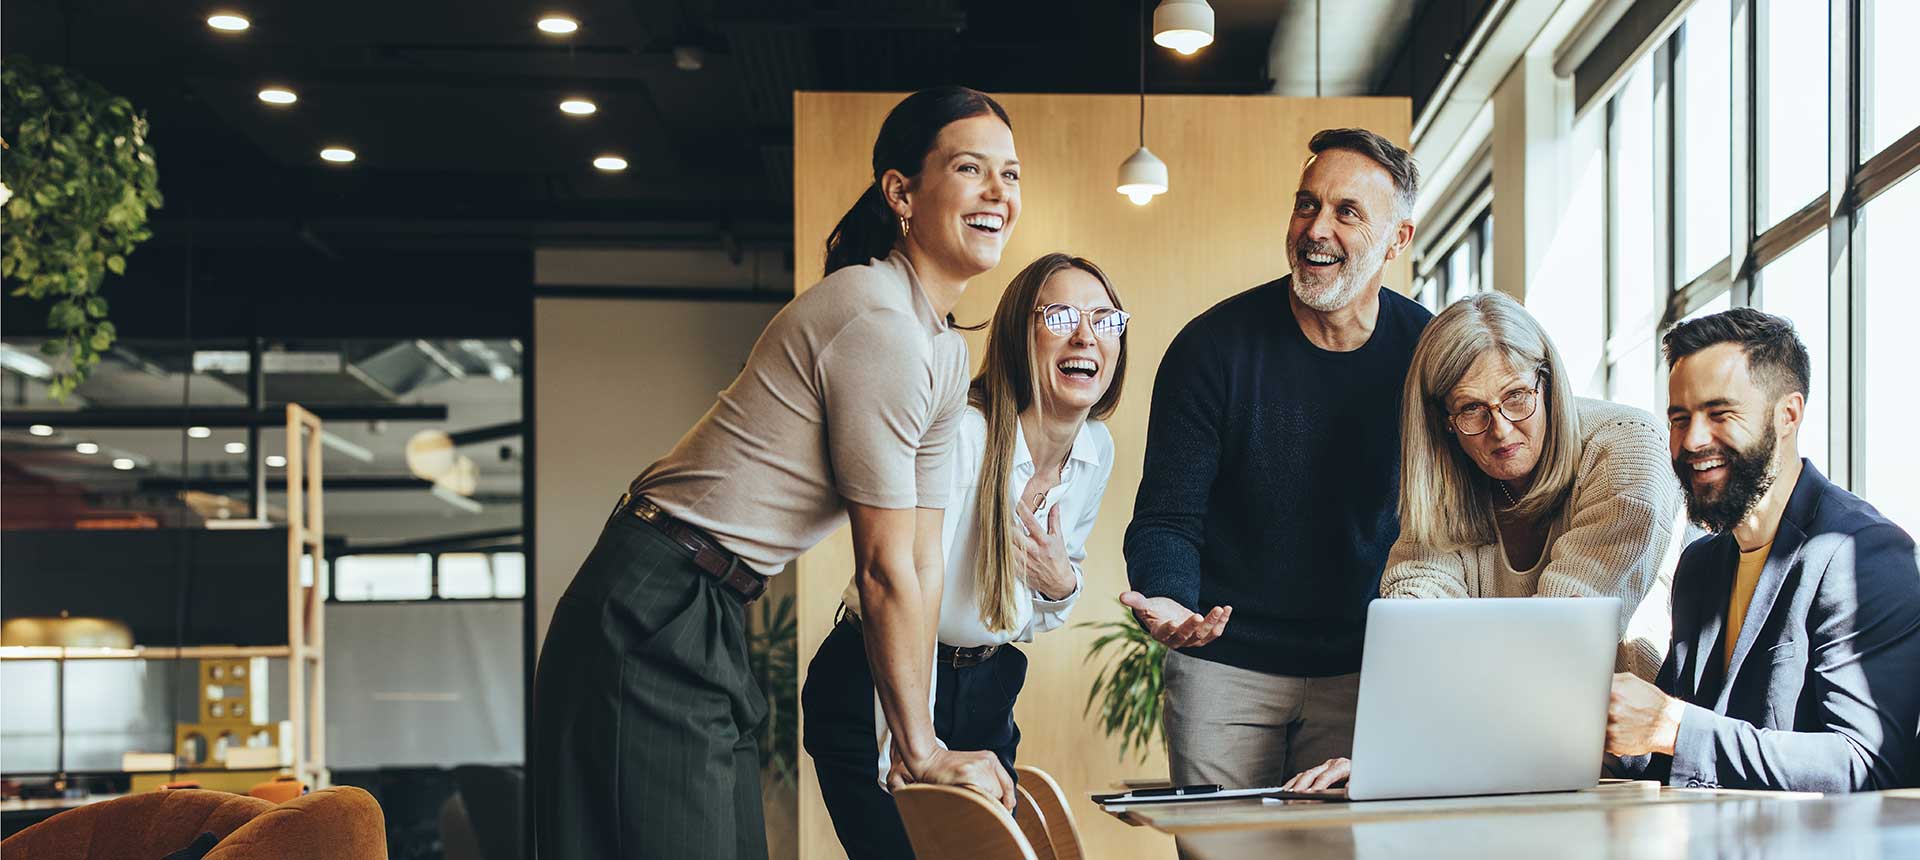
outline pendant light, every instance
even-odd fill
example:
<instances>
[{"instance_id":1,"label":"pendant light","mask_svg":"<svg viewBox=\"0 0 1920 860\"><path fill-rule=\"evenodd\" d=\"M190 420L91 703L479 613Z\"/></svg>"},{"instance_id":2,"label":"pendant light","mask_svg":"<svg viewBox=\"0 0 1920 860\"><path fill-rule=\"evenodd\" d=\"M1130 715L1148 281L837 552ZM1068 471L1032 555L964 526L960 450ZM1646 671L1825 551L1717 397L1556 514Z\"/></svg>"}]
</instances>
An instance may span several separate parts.
<instances>
[{"instance_id":1,"label":"pendant light","mask_svg":"<svg viewBox=\"0 0 1920 860\"><path fill-rule=\"evenodd\" d=\"M1205 0L1161 0L1153 13L1154 43L1174 50L1184 55L1191 55L1214 41L1214 12Z\"/></svg>"},{"instance_id":2,"label":"pendant light","mask_svg":"<svg viewBox=\"0 0 1920 860\"><path fill-rule=\"evenodd\" d=\"M1144 146L1144 131L1146 42L1144 26L1145 12L1144 0L1139 9L1142 30L1140 41L1139 134L1139 147L1119 168L1117 190L1136 205L1144 206L1155 196L1168 191L1168 172L1165 164Z\"/></svg>"}]
</instances>

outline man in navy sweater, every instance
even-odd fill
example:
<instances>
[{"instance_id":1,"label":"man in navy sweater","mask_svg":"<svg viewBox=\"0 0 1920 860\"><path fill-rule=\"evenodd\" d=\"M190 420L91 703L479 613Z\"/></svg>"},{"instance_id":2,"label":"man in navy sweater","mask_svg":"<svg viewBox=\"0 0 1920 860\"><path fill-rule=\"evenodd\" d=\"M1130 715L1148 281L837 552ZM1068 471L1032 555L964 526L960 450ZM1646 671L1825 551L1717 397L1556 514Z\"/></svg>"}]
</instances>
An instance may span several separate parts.
<instances>
[{"instance_id":1,"label":"man in navy sweater","mask_svg":"<svg viewBox=\"0 0 1920 860\"><path fill-rule=\"evenodd\" d=\"M1398 530L1399 396L1417 339L1432 315L1417 303L1381 286L1384 265L1407 251L1413 236L1417 170L1406 151L1369 130L1332 128L1312 137L1285 241L1292 273L1223 301L1188 324L1170 346L1156 378L1141 486L1124 547L1132 589L1121 597L1152 636L1172 649L1163 670L1171 775L1176 784L1216 783L1231 787L1277 786L1303 767L1350 754L1365 615Z\"/></svg>"}]
</instances>

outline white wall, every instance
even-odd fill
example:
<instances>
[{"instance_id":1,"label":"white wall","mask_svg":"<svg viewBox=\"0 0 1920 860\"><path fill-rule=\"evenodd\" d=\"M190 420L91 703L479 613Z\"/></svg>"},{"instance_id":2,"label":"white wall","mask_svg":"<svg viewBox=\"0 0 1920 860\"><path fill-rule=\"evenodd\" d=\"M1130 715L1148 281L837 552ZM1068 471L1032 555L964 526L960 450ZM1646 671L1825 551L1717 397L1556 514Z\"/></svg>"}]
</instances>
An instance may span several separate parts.
<instances>
[{"instance_id":1,"label":"white wall","mask_svg":"<svg viewBox=\"0 0 1920 860\"><path fill-rule=\"evenodd\" d=\"M533 481L537 642L543 641L553 608L592 546L612 506L631 479L673 445L714 402L715 395L735 378L757 337L781 305L773 303L669 301L637 299L538 298L535 303L534 356L535 476Z\"/></svg>"}]
</instances>

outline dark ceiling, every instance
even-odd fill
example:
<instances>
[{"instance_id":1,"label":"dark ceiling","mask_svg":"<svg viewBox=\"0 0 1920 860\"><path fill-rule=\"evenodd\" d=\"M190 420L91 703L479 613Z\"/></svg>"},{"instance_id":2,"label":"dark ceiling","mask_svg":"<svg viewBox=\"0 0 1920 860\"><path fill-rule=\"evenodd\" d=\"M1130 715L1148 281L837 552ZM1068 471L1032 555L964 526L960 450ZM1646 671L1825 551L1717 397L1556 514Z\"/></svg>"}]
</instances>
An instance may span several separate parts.
<instances>
[{"instance_id":1,"label":"dark ceiling","mask_svg":"<svg viewBox=\"0 0 1920 860\"><path fill-rule=\"evenodd\" d=\"M572 0L543 4L490 0L237 0L227 3L128 0L6 0L0 53L68 67L131 99L151 120L167 205L154 215L157 236L135 258L128 280L152 282L153 316L172 321L183 283L203 290L201 331L319 327L361 318L356 297L448 316L511 297L497 318L448 334L489 335L489 327L519 326L530 270L527 249L539 244L791 247L791 92L796 89L891 91L958 82L993 92L1128 92L1137 87L1142 4L1109 0ZM1151 92L1255 93L1269 90L1268 51L1280 16L1301 14L1304 3L1217 0L1217 42L1190 59L1156 47L1147 53ZM561 39L537 32L534 21L547 11L563 11L581 22L579 32ZM239 11L253 22L243 34L216 33L204 19L222 8ZM286 84L299 94L298 104L278 109L255 98L265 84ZM563 115L556 104L569 94L590 97L600 110L586 119ZM358 161L341 167L320 161L319 148L337 142L357 150ZM589 161L603 151L622 154L631 165L623 175L598 172ZM706 52L701 70L676 68L673 47L696 44ZM1414 90L1404 74L1382 69L1382 90ZM262 294L290 289L317 295L262 302ZM1407 15L1452 4L1407 1ZM434 334L403 314L405 334ZM39 322L8 319L10 335ZM281 320L304 307L305 320Z\"/></svg>"}]
</instances>

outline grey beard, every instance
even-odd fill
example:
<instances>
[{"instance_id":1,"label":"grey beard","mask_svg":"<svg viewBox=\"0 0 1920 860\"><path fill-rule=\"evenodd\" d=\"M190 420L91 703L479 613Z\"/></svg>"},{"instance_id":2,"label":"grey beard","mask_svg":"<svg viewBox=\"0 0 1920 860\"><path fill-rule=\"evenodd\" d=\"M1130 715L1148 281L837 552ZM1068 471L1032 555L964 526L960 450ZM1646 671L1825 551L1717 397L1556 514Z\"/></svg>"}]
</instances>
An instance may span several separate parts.
<instances>
[{"instance_id":1,"label":"grey beard","mask_svg":"<svg viewBox=\"0 0 1920 860\"><path fill-rule=\"evenodd\" d=\"M1293 294L1304 304L1316 311L1328 313L1345 307L1356 299L1380 272L1385 260L1386 243L1382 242L1362 254L1349 256L1340 276L1332 283L1313 293L1304 289L1297 274L1292 283Z\"/></svg>"}]
</instances>

